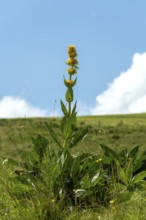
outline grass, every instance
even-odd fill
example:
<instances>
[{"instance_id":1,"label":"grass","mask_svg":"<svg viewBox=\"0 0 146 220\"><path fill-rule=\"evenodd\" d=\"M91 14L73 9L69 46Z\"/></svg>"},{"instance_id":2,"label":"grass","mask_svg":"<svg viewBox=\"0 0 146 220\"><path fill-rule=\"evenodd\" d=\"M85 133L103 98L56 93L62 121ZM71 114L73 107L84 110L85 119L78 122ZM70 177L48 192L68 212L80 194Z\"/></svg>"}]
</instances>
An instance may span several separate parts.
<instances>
[{"instance_id":1,"label":"grass","mask_svg":"<svg viewBox=\"0 0 146 220\"><path fill-rule=\"evenodd\" d=\"M91 220L95 219L100 220L142 220L146 219L146 211L144 207L145 207L145 202L136 201L132 201L132 202L119 205L119 204L105 209L105 208L98 210L95 211L91 210L86 210L82 213L76 212L78 213L74 213L67 218L67 220Z\"/></svg>"}]
</instances>

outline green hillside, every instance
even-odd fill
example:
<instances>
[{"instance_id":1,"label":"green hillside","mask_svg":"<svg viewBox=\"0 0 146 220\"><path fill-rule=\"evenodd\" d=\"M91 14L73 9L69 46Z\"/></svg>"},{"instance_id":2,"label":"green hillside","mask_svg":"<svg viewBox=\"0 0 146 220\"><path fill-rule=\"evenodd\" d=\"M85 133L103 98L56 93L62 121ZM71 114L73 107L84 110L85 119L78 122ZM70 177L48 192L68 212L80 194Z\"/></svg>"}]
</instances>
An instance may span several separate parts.
<instances>
[{"instance_id":1,"label":"green hillside","mask_svg":"<svg viewBox=\"0 0 146 220\"><path fill-rule=\"evenodd\" d=\"M84 140L73 150L76 151L76 149L87 152L96 152L100 151L100 143L107 145L112 148L118 150L124 148L130 148L138 144L142 150L146 145L146 114L131 114L127 115L123 115L101 116L97 116L77 117L78 129L84 126L88 126L88 134ZM32 142L31 138L37 136L38 133L44 136L52 143L52 140L49 135L45 122L52 125L58 135L61 136L60 129L60 118L26 118L22 119L0 119L0 151L1 155L9 154L13 156L18 156L18 150L32 148Z\"/></svg>"}]
</instances>

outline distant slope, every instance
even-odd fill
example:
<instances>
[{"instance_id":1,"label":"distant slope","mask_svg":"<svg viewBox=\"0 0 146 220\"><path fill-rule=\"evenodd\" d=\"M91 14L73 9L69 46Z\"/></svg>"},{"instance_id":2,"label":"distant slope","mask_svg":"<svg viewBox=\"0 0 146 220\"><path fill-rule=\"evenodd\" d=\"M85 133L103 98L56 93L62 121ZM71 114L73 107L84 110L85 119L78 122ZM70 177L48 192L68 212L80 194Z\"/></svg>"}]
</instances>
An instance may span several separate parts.
<instances>
[{"instance_id":1,"label":"distant slope","mask_svg":"<svg viewBox=\"0 0 146 220\"><path fill-rule=\"evenodd\" d=\"M127 115L116 115L94 116L78 117L78 127L88 126L89 130L87 137L74 149L74 151L78 150L94 152L96 151L100 151L100 142L118 150L125 147L129 148L135 145L139 144L141 148L146 148L146 114L129 114ZM58 135L62 138L60 131L60 118L25 118L23 119L0 119L0 155L11 155L16 156L20 153L21 149L30 149L33 147L32 143L31 138L37 136L37 133L47 137L51 144L52 140L50 136L44 123L47 122L52 125Z\"/></svg>"}]
</instances>

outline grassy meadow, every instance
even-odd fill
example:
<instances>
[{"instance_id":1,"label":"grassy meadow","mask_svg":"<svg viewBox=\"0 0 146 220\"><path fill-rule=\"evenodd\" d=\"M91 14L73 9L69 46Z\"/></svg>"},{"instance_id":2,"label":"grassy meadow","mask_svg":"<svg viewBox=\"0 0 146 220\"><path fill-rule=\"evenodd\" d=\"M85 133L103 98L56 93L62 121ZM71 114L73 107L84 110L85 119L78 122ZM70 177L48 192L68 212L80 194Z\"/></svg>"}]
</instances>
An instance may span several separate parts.
<instances>
[{"instance_id":1,"label":"grassy meadow","mask_svg":"<svg viewBox=\"0 0 146 220\"><path fill-rule=\"evenodd\" d=\"M88 129L88 133L85 139L72 150L75 152L80 150L86 152L101 152L100 144L104 144L118 151L124 148L128 149L135 146L135 145L139 145L141 150L145 149L146 145L146 114L131 114L127 115L100 116L80 117L77 118L77 123L78 129L79 129L87 125ZM22 119L0 119L0 154L5 155L18 156L18 150L25 149L32 149L32 142L31 138L36 136L38 134L45 136L51 143L52 139L49 134L45 125L45 122L49 123L54 128L57 135L61 137L60 128L60 124L61 118L26 118Z\"/></svg>"},{"instance_id":2,"label":"grassy meadow","mask_svg":"<svg viewBox=\"0 0 146 220\"><path fill-rule=\"evenodd\" d=\"M15 167L6 167L6 171L2 170L4 165L1 165L1 184L0 191L1 189L0 198L0 219L22 219L26 220L30 219L52 219L57 220L57 219L80 220L90 220L94 219L101 220L133 220L146 219L146 213L145 209L146 201L146 185L141 189L136 189L133 194L130 200L120 203L112 202L105 206L100 205L90 208L91 207L83 208L76 207L71 210L68 207L61 212L57 205L51 204L51 210L53 214L47 217L39 216L38 211L41 202L44 202L43 194L40 189L38 195L33 195L24 202L23 199L19 200L19 196L12 195L11 192L12 183L9 185L6 181L10 181L7 175ZM118 152L123 149L130 149L136 145L140 145L139 152L140 152L146 149L146 114L130 114L128 115L99 116L83 117L77 117L77 129L82 129L82 127L88 127L88 132L86 136L77 146L72 149L72 154L75 155L79 152L93 153L102 154L100 144L104 144ZM47 122L54 130L57 136L63 139L60 129L60 124L61 118L26 118L22 119L0 119L0 145L1 163L3 163L3 159L5 156L17 159L19 160L20 153L26 150L30 153L33 147L32 137L36 137L39 134L47 139L49 144L55 148L56 145L49 133L45 124ZM49 202L48 206L50 206Z\"/></svg>"}]
</instances>

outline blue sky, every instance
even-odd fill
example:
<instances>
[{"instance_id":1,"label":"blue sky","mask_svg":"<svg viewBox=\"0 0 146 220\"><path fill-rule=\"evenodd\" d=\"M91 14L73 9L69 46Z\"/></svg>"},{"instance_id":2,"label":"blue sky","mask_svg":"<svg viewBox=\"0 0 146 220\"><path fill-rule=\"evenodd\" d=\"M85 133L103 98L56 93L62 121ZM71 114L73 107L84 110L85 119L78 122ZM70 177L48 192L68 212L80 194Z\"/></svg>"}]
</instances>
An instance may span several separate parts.
<instances>
[{"instance_id":1,"label":"blue sky","mask_svg":"<svg viewBox=\"0 0 146 220\"><path fill-rule=\"evenodd\" d=\"M1 78L0 83L0 117L13 117L42 115L51 115L54 108L54 102L56 99L55 110L56 114L60 115L60 99L64 99L65 88L63 82L63 75L67 76L66 71L67 47L71 44L76 45L79 63L78 80L75 90L75 97L78 101L79 114L106 114L140 112L146 111L145 100L145 96L146 70L145 66L146 62L146 30L145 26L146 16L145 10L146 6L146 0L101 0L43 0L12 0L0 1L0 74ZM135 75L132 85L129 90L129 85ZM137 66L143 66L141 73ZM116 86L118 81L120 86ZM122 79L120 75L124 75ZM126 104L118 104L122 102Z\"/></svg>"}]
</instances>

